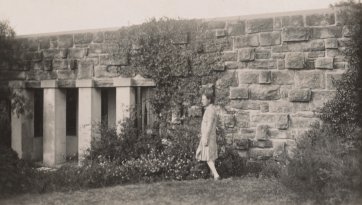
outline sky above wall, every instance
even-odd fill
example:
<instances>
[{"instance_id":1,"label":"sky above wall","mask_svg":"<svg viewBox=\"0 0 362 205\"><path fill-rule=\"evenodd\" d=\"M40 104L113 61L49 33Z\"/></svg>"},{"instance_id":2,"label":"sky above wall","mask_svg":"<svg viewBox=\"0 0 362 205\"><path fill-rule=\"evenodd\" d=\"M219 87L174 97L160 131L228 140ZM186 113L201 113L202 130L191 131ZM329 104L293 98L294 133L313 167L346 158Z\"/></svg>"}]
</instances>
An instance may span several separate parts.
<instances>
[{"instance_id":1,"label":"sky above wall","mask_svg":"<svg viewBox=\"0 0 362 205\"><path fill-rule=\"evenodd\" d=\"M258 14L327 8L332 4L340 1L338 0L0 0L0 20L8 20L18 35L34 34L76 30L110 28L120 27L144 22L154 17L158 18L164 17L188 19L197 18L209 18Z\"/></svg>"}]
</instances>

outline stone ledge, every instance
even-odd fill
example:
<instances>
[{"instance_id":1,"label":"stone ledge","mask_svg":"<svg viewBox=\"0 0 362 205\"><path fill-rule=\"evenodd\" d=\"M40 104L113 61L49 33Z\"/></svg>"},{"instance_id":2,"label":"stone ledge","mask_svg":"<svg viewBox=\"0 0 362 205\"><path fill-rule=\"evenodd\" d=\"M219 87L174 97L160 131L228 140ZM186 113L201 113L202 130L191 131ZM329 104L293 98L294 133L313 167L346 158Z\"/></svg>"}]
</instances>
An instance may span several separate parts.
<instances>
[{"instance_id":1,"label":"stone ledge","mask_svg":"<svg viewBox=\"0 0 362 205\"><path fill-rule=\"evenodd\" d=\"M26 83L23 81L9 81L8 84L9 88L19 89L23 89L26 88Z\"/></svg>"},{"instance_id":2,"label":"stone ledge","mask_svg":"<svg viewBox=\"0 0 362 205\"><path fill-rule=\"evenodd\" d=\"M86 88L95 87L95 84L93 80L91 79L85 79L83 80L76 80L76 87L81 88Z\"/></svg>"},{"instance_id":3,"label":"stone ledge","mask_svg":"<svg viewBox=\"0 0 362 205\"><path fill-rule=\"evenodd\" d=\"M57 80L41 80L41 88L56 88L58 87L58 83Z\"/></svg>"}]
</instances>

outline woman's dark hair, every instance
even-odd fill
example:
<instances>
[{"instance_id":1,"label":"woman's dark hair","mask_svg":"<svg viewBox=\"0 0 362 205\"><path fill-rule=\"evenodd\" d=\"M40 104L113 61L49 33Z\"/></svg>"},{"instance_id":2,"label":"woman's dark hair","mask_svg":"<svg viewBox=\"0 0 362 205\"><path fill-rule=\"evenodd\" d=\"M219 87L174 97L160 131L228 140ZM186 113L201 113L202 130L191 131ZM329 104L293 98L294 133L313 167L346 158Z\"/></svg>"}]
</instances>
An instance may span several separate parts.
<instances>
[{"instance_id":1,"label":"woman's dark hair","mask_svg":"<svg viewBox=\"0 0 362 205\"><path fill-rule=\"evenodd\" d=\"M215 104L214 103L215 98L213 92L209 91L206 91L202 94L208 99L209 99L211 104Z\"/></svg>"}]
</instances>

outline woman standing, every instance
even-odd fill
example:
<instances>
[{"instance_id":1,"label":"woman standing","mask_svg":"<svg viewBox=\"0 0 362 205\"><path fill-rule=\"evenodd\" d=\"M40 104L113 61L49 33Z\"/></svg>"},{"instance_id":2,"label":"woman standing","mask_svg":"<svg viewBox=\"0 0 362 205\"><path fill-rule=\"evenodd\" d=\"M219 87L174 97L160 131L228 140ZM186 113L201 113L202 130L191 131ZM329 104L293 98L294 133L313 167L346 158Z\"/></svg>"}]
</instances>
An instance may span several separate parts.
<instances>
[{"instance_id":1,"label":"woman standing","mask_svg":"<svg viewBox=\"0 0 362 205\"><path fill-rule=\"evenodd\" d=\"M199 145L196 152L196 159L200 161L206 161L214 177L214 180L220 180L220 177L215 167L215 161L218 157L217 149L216 136L216 111L214 105L213 106L214 101L214 97L212 93L206 93L202 95L202 103L205 108L205 110L202 121L201 128L201 136Z\"/></svg>"}]
</instances>

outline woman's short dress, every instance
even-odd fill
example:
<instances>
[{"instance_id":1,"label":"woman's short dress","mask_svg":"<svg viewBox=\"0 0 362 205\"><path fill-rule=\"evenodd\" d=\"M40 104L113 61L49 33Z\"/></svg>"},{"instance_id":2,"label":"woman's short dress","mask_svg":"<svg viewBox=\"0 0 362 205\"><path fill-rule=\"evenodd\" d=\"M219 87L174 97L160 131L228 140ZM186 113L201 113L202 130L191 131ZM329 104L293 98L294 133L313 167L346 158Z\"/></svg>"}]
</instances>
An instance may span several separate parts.
<instances>
[{"instance_id":1,"label":"woman's short dress","mask_svg":"<svg viewBox=\"0 0 362 205\"><path fill-rule=\"evenodd\" d=\"M211 105L208 105L203 116L201 127L201 138L196 153L196 159L202 161L208 161L212 160L213 161L217 159L218 158L216 136L216 111L214 105L210 104ZM207 140L207 146L203 145L203 140Z\"/></svg>"}]
</instances>

